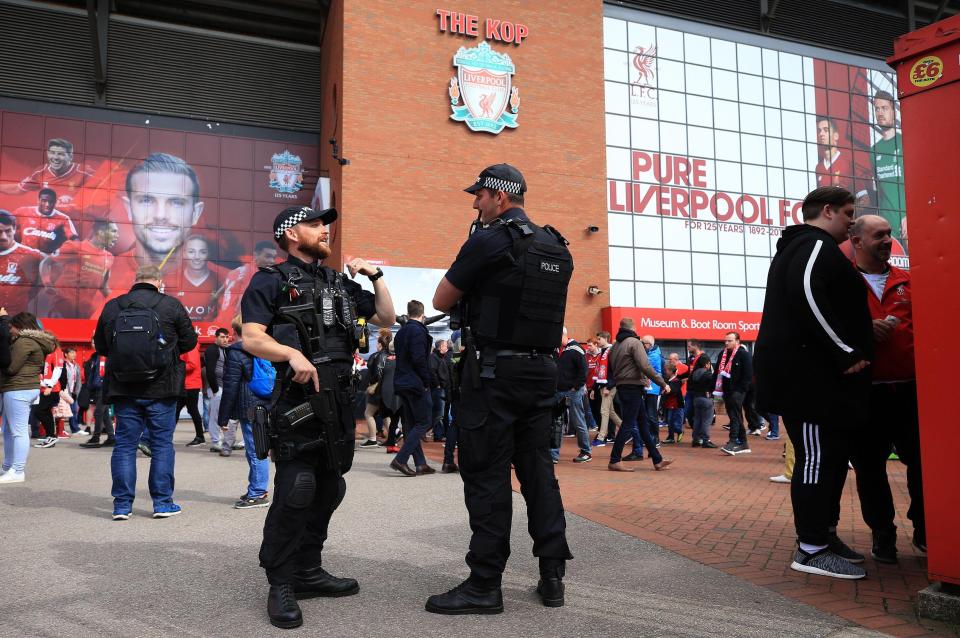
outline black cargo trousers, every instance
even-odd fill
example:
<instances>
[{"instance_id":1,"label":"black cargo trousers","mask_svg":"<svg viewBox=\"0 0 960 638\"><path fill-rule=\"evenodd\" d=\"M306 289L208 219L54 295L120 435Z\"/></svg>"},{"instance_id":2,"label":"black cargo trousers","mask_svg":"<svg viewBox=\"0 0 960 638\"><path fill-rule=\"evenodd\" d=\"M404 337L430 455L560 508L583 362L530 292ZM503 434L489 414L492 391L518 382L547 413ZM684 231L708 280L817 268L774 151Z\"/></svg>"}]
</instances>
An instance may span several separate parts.
<instances>
[{"instance_id":1,"label":"black cargo trousers","mask_svg":"<svg viewBox=\"0 0 960 638\"><path fill-rule=\"evenodd\" d=\"M553 407L555 402L557 368L553 357L541 356L497 357L494 379L481 379L480 388L474 386L475 371L465 364L457 413L459 465L472 534L466 561L471 570L471 578L486 586L498 586L509 555L512 512L511 463L515 470L528 511L528 530L534 541L533 554L539 558L541 574L552 575L558 571L562 575L565 561L572 558L565 535L565 517L558 483L555 478L549 443Z\"/></svg>"},{"instance_id":2,"label":"black cargo trousers","mask_svg":"<svg viewBox=\"0 0 960 638\"><path fill-rule=\"evenodd\" d=\"M331 363L319 367L321 386L335 388L336 410L341 434L338 446L340 473L329 467L323 449L294 450L292 456L280 455L276 445L272 451L275 462L274 494L264 525L263 540L259 554L260 565L266 570L268 582L275 585L293 582L295 572L321 565L323 545L327 538L329 521L345 495L346 485L342 475L352 467L355 441L355 422L353 416L353 394L350 363ZM283 412L307 400L301 390L295 387L280 397L277 412ZM303 428L281 442L299 447L317 439L318 432Z\"/></svg>"}]
</instances>

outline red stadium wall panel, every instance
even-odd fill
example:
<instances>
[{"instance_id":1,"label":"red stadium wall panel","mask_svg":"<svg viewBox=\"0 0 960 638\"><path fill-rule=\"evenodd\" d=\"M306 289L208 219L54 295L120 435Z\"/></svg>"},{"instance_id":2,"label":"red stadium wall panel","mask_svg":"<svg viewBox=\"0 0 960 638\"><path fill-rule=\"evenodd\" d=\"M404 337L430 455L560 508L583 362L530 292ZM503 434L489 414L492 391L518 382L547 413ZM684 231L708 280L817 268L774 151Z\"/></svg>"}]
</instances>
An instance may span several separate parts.
<instances>
[{"instance_id":1,"label":"red stadium wall panel","mask_svg":"<svg viewBox=\"0 0 960 638\"><path fill-rule=\"evenodd\" d=\"M83 117L70 117L70 107L58 107L56 115L42 114L43 105L34 112L0 109L0 304L11 314L25 310L40 316L64 342L87 343L105 300L129 290L139 265L154 264L162 267L165 292L179 298L205 339L215 324L227 326L237 311L239 298L255 268L253 255L259 243L261 260L277 258L270 231L273 218L284 205L311 203L319 172L316 136L184 121L180 130L175 119L163 118L163 126L151 125L151 118L83 108ZM233 135L220 132L221 128L234 130Z\"/></svg>"},{"instance_id":2,"label":"red stadium wall panel","mask_svg":"<svg viewBox=\"0 0 960 638\"><path fill-rule=\"evenodd\" d=\"M923 477L928 547L928 569L931 579L960 585L960 552L956 552L956 536L960 523L960 510L956 496L960 475L955 449L944 443L954 440L957 423L953 415L956 387L945 365L954 353L951 336L960 312L960 296L951 293L960 275L960 254L955 241L960 232L960 188L953 151L960 146L960 122L955 115L960 98L960 15L901 37L895 42L895 55L889 61L897 67L902 105L907 207L911 217L911 267Z\"/></svg>"}]
</instances>

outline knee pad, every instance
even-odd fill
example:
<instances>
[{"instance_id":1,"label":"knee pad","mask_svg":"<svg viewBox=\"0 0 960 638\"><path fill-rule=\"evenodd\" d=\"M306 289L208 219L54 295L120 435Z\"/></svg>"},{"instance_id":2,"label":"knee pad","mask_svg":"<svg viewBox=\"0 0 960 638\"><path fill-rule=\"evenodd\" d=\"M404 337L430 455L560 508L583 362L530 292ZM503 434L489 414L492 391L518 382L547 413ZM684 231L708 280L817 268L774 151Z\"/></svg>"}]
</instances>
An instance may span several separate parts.
<instances>
[{"instance_id":1,"label":"knee pad","mask_svg":"<svg viewBox=\"0 0 960 638\"><path fill-rule=\"evenodd\" d=\"M287 503L291 508L300 509L306 508L312 503L316 488L316 480L313 472L299 472L295 478Z\"/></svg>"}]
</instances>

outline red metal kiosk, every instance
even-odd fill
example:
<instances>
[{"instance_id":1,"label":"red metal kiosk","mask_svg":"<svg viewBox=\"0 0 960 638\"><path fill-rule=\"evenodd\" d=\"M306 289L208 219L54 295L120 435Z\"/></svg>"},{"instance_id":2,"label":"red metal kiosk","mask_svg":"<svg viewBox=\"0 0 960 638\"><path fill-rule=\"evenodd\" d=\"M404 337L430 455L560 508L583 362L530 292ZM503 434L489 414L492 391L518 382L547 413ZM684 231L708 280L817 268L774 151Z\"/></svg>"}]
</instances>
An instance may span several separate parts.
<instances>
[{"instance_id":1,"label":"red metal kiosk","mask_svg":"<svg viewBox=\"0 0 960 638\"><path fill-rule=\"evenodd\" d=\"M960 178L958 150L960 146L960 16L955 16L897 38L889 63L897 70L903 137L903 151L914 321L928 549L928 571L930 579L943 584L932 589L941 600L933 606L945 604L944 597L954 598L953 612L946 615L955 617L960 606L960 553L956 536L960 530L960 464L955 443L958 424L953 403L957 395L954 375L944 373L956 352L952 336L960 310L960 292L953 291L960 277ZM920 596L921 614L930 603L930 590Z\"/></svg>"}]
</instances>

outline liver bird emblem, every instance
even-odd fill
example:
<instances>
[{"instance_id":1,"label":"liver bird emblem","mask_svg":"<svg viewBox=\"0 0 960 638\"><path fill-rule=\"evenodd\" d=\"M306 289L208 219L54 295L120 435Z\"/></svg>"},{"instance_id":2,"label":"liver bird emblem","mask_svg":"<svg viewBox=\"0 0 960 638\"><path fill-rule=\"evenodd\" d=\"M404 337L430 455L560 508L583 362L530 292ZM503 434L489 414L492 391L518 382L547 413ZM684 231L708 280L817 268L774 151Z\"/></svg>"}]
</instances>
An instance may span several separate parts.
<instances>
[{"instance_id":1,"label":"liver bird emblem","mask_svg":"<svg viewBox=\"0 0 960 638\"><path fill-rule=\"evenodd\" d=\"M633 61L633 66L638 72L636 84L649 84L653 82L655 78L655 67L654 67L656 52L656 46L652 46L645 48L641 46L635 47Z\"/></svg>"},{"instance_id":2,"label":"liver bird emblem","mask_svg":"<svg viewBox=\"0 0 960 638\"><path fill-rule=\"evenodd\" d=\"M481 115L484 117L493 118L492 107L493 100L496 98L496 93L488 93L481 96L478 102L481 109Z\"/></svg>"}]
</instances>

